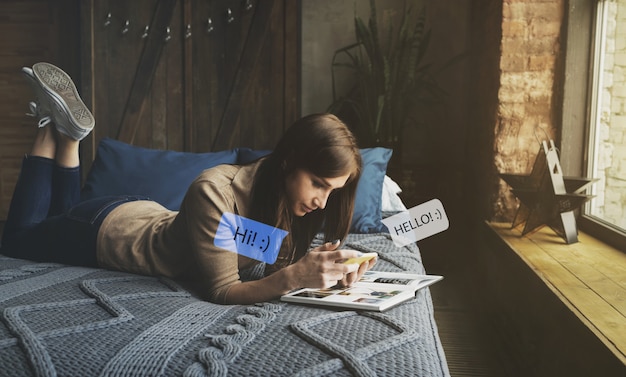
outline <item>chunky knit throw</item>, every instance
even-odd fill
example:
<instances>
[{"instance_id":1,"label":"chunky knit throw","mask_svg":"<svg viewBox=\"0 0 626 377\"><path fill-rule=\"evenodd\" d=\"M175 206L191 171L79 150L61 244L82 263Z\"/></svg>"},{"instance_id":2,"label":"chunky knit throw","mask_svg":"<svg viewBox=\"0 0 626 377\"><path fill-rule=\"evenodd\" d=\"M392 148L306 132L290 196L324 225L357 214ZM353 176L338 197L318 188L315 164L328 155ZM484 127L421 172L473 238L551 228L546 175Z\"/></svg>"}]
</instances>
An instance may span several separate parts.
<instances>
[{"instance_id":1,"label":"chunky knit throw","mask_svg":"<svg viewBox=\"0 0 626 377\"><path fill-rule=\"evenodd\" d=\"M282 303L278 301L246 306L235 305L227 306L204 302L174 281L105 270L40 263L0 256L0 376L336 376L449 376L449 371L438 335L429 288L419 291L415 299L382 313L347 311ZM376 270L425 273L418 248L413 245L398 249L386 234L350 234L346 247L366 252L375 251L380 254ZM262 265L247 273L248 280L262 276L264 270ZM313 245L322 243L319 236Z\"/></svg>"}]
</instances>

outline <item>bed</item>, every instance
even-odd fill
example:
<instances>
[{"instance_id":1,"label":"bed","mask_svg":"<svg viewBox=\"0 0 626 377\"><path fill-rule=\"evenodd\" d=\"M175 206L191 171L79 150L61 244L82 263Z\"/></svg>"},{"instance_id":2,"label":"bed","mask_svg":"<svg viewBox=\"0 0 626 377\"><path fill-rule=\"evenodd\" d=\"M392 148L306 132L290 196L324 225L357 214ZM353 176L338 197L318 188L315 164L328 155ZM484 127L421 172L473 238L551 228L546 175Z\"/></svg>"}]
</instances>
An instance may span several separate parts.
<instances>
[{"instance_id":1,"label":"bed","mask_svg":"<svg viewBox=\"0 0 626 377\"><path fill-rule=\"evenodd\" d=\"M371 376L449 376L446 358L439 338L429 288L421 289L414 299L382 313L339 310L291 304L276 301L247 305L219 305L203 301L177 281L107 270L28 261L0 256L0 376ZM398 248L381 226L379 218L393 213L398 200L386 182L385 167L391 152L380 148L373 151L362 150L365 164L363 186L357 193L358 206L353 230L345 241L347 247L366 252L375 251L380 254L376 270L425 273L418 247L414 244ZM179 172L180 167L168 167L180 163L189 168L195 158L205 161L215 154L195 154L149 150L127 145L113 140L102 140L85 186L84 196L129 189L114 185L127 185L124 175L137 177L143 165ZM212 160L212 163L240 163L267 152L239 149L225 153L232 161ZM254 279L263 275L264 264L241 273L243 279ZM178 199L170 197L172 193L153 193L171 206L175 207ZM311 246L321 245L323 235L318 235ZM103 182L115 174L114 182ZM376 197L373 204L366 196Z\"/></svg>"}]
</instances>

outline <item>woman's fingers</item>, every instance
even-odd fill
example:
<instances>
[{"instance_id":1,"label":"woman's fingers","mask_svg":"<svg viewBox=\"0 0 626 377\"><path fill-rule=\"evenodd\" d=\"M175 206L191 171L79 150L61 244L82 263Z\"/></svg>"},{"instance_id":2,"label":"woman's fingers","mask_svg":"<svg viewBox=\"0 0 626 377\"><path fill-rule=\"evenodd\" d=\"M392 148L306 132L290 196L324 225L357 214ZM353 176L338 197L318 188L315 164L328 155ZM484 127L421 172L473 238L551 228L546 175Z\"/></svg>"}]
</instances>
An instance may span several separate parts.
<instances>
[{"instance_id":1,"label":"woman's fingers","mask_svg":"<svg viewBox=\"0 0 626 377\"><path fill-rule=\"evenodd\" d=\"M336 263L337 260L343 258L343 253L335 251L312 251L304 258L298 262L302 267L299 276L304 286L312 288L319 288L317 287L327 288L336 285L338 280L343 279L345 275L352 273L358 270L358 266Z\"/></svg>"},{"instance_id":2,"label":"woman's fingers","mask_svg":"<svg viewBox=\"0 0 626 377\"><path fill-rule=\"evenodd\" d=\"M367 270L367 261L359 265L355 264L351 264L351 266L355 266L355 270L346 274L339 280L337 282L338 285L344 287L349 287L361 278L362 274Z\"/></svg>"},{"instance_id":3,"label":"woman's fingers","mask_svg":"<svg viewBox=\"0 0 626 377\"><path fill-rule=\"evenodd\" d=\"M348 287L360 280L364 273L373 267L377 260L377 257L368 261L366 261L360 264L355 272L346 274L338 283L341 286Z\"/></svg>"},{"instance_id":4,"label":"woman's fingers","mask_svg":"<svg viewBox=\"0 0 626 377\"><path fill-rule=\"evenodd\" d=\"M327 266L322 272L322 279L323 279L325 288L331 287L342 283L349 276L356 275L358 271L359 266L354 264L344 264L332 262L325 265Z\"/></svg>"},{"instance_id":5,"label":"woman's fingers","mask_svg":"<svg viewBox=\"0 0 626 377\"><path fill-rule=\"evenodd\" d=\"M325 243L322 245L316 248L319 251L329 251L334 250L340 245L341 241L339 240L333 240L335 241Z\"/></svg>"},{"instance_id":6,"label":"woman's fingers","mask_svg":"<svg viewBox=\"0 0 626 377\"><path fill-rule=\"evenodd\" d=\"M368 264L346 264L342 262L350 258L358 257L360 253L358 251L345 249L339 250L323 250L338 247L339 243L327 243L311 251L298 263L302 263L303 270L301 270L300 279L307 287L316 288L328 288L338 284L346 286L352 284L357 281L368 268Z\"/></svg>"}]
</instances>

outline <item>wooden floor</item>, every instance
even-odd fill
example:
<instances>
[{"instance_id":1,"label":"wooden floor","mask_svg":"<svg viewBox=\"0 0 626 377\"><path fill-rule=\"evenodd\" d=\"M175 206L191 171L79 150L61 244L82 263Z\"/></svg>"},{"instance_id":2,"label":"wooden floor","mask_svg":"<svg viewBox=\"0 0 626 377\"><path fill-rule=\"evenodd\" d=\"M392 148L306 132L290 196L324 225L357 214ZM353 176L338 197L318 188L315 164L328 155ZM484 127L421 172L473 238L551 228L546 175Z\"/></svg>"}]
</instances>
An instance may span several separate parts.
<instances>
[{"instance_id":1,"label":"wooden floor","mask_svg":"<svg viewBox=\"0 0 626 377\"><path fill-rule=\"evenodd\" d=\"M435 310L435 316L450 371L452 377L479 376L492 376L496 377L515 376L515 368L508 360L507 355L503 351L495 329L491 328L488 323L484 323L474 309L467 304L463 295L464 288L461 282L444 273L448 277L431 288Z\"/></svg>"},{"instance_id":2,"label":"wooden floor","mask_svg":"<svg viewBox=\"0 0 626 377\"><path fill-rule=\"evenodd\" d=\"M496 329L481 316L481 299L472 286L470 279L474 271L468 271L464 253L470 253L466 246L457 240L463 238L443 234L434 236L430 239L418 242L427 273L444 275L443 280L430 287L435 310L435 316L450 371L452 377L478 376L511 377L521 376L528 377L528 373L514 363Z\"/></svg>"}]
</instances>

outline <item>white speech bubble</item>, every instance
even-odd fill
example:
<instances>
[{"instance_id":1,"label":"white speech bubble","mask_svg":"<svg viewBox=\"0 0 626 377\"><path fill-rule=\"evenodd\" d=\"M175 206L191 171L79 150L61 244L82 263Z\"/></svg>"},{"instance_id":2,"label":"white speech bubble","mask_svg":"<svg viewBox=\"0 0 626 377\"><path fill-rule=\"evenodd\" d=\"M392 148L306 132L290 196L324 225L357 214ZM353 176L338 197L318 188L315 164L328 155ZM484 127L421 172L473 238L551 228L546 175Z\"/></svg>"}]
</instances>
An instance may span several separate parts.
<instances>
[{"instance_id":1,"label":"white speech bubble","mask_svg":"<svg viewBox=\"0 0 626 377\"><path fill-rule=\"evenodd\" d=\"M383 224L387 227L392 238L397 247L402 247L446 230L449 228L449 222L441 201L437 199L433 199L408 210L382 220Z\"/></svg>"}]
</instances>

